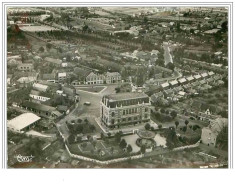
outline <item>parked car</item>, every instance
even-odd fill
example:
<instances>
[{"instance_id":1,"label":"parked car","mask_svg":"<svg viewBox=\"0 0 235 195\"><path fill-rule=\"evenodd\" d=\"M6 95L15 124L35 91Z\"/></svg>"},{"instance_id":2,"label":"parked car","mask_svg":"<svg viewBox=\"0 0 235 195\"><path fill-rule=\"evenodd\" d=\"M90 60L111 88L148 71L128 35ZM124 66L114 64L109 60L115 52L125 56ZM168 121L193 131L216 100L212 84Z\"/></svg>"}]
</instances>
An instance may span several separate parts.
<instances>
[{"instance_id":1,"label":"parked car","mask_svg":"<svg viewBox=\"0 0 235 195\"><path fill-rule=\"evenodd\" d=\"M89 102L86 102L83 104L88 106L92 104Z\"/></svg>"}]
</instances>

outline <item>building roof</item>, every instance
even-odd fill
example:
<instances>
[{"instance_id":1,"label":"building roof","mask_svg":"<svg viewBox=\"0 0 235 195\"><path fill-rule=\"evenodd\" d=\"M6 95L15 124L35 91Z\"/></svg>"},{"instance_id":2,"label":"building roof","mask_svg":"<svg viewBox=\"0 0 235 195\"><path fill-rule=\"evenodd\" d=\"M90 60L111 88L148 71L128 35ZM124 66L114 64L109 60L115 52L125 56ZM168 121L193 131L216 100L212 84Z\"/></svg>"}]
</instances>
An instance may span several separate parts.
<instances>
[{"instance_id":1,"label":"building roof","mask_svg":"<svg viewBox=\"0 0 235 195\"><path fill-rule=\"evenodd\" d=\"M63 61L59 59L49 58L51 57L47 57L44 59L47 63L48 62L60 65L62 62Z\"/></svg>"},{"instance_id":2,"label":"building roof","mask_svg":"<svg viewBox=\"0 0 235 195\"><path fill-rule=\"evenodd\" d=\"M66 72L62 72L64 73L58 73L58 77L66 77Z\"/></svg>"},{"instance_id":3,"label":"building roof","mask_svg":"<svg viewBox=\"0 0 235 195\"><path fill-rule=\"evenodd\" d=\"M79 77L84 78L89 75L91 71L87 70L84 69L79 67L75 67L74 70L74 74L75 74Z\"/></svg>"},{"instance_id":4,"label":"building roof","mask_svg":"<svg viewBox=\"0 0 235 195\"><path fill-rule=\"evenodd\" d=\"M194 80L194 77L192 76L190 76L186 78L189 82L190 81Z\"/></svg>"},{"instance_id":5,"label":"building roof","mask_svg":"<svg viewBox=\"0 0 235 195\"><path fill-rule=\"evenodd\" d=\"M48 74L43 74L42 77L43 80L55 80L56 75L54 74L56 73L52 73Z\"/></svg>"},{"instance_id":6,"label":"building roof","mask_svg":"<svg viewBox=\"0 0 235 195\"><path fill-rule=\"evenodd\" d=\"M22 104L22 106L28 107L31 108L42 111L51 112L57 110L55 109L57 108L46 105L32 102L28 101L24 101Z\"/></svg>"},{"instance_id":7,"label":"building roof","mask_svg":"<svg viewBox=\"0 0 235 195\"><path fill-rule=\"evenodd\" d=\"M14 129L19 131L41 119L40 117L32 113L24 113L16 117L9 121L8 120L7 126Z\"/></svg>"},{"instance_id":8,"label":"building roof","mask_svg":"<svg viewBox=\"0 0 235 195\"><path fill-rule=\"evenodd\" d=\"M174 80L170 82L171 85L175 85L179 83L178 82L177 80Z\"/></svg>"},{"instance_id":9,"label":"building roof","mask_svg":"<svg viewBox=\"0 0 235 195\"><path fill-rule=\"evenodd\" d=\"M210 76L214 75L214 72L212 71L207 74Z\"/></svg>"},{"instance_id":10,"label":"building roof","mask_svg":"<svg viewBox=\"0 0 235 195\"><path fill-rule=\"evenodd\" d=\"M33 86L34 88L38 88L43 90L47 90L48 86L46 85L45 85L38 83L34 83Z\"/></svg>"},{"instance_id":11,"label":"building roof","mask_svg":"<svg viewBox=\"0 0 235 195\"><path fill-rule=\"evenodd\" d=\"M22 66L29 67L27 66L31 67L34 65L31 63L19 63L18 65L17 63L17 67L20 67Z\"/></svg>"},{"instance_id":12,"label":"building roof","mask_svg":"<svg viewBox=\"0 0 235 195\"><path fill-rule=\"evenodd\" d=\"M206 73L202 73L201 75L203 78L208 76L209 75L205 72Z\"/></svg>"},{"instance_id":13,"label":"building roof","mask_svg":"<svg viewBox=\"0 0 235 195\"><path fill-rule=\"evenodd\" d=\"M187 92L181 91L180 90L178 94L182 96L184 96L186 93Z\"/></svg>"},{"instance_id":14,"label":"building roof","mask_svg":"<svg viewBox=\"0 0 235 195\"><path fill-rule=\"evenodd\" d=\"M135 93L128 92L126 93L122 93L107 95L106 98L109 98L107 99L115 101L124 100L131 99L144 98L149 97L146 94L142 93L135 92Z\"/></svg>"},{"instance_id":15,"label":"building roof","mask_svg":"<svg viewBox=\"0 0 235 195\"><path fill-rule=\"evenodd\" d=\"M40 94L40 92L35 90L31 90L30 94L32 95L36 95L39 96Z\"/></svg>"},{"instance_id":16,"label":"building roof","mask_svg":"<svg viewBox=\"0 0 235 195\"><path fill-rule=\"evenodd\" d=\"M120 73L116 72L107 72L107 74L105 75L110 76L120 76Z\"/></svg>"},{"instance_id":17,"label":"building roof","mask_svg":"<svg viewBox=\"0 0 235 195\"><path fill-rule=\"evenodd\" d=\"M178 80L180 81L178 82L182 83L186 82L186 79L184 78L182 78Z\"/></svg>"},{"instance_id":18,"label":"building roof","mask_svg":"<svg viewBox=\"0 0 235 195\"><path fill-rule=\"evenodd\" d=\"M22 77L18 79L17 82L22 83L30 83L35 81L37 79L34 77Z\"/></svg>"},{"instance_id":19,"label":"building roof","mask_svg":"<svg viewBox=\"0 0 235 195\"><path fill-rule=\"evenodd\" d=\"M162 84L161 83L162 88L165 88L169 86L169 83L167 82Z\"/></svg>"},{"instance_id":20,"label":"building roof","mask_svg":"<svg viewBox=\"0 0 235 195\"><path fill-rule=\"evenodd\" d=\"M205 84L207 82L204 80L200 80L202 81L199 81L201 85Z\"/></svg>"},{"instance_id":21,"label":"building roof","mask_svg":"<svg viewBox=\"0 0 235 195\"><path fill-rule=\"evenodd\" d=\"M196 79L200 79L201 77L201 75L197 74L199 75L194 75L195 80Z\"/></svg>"}]
</instances>

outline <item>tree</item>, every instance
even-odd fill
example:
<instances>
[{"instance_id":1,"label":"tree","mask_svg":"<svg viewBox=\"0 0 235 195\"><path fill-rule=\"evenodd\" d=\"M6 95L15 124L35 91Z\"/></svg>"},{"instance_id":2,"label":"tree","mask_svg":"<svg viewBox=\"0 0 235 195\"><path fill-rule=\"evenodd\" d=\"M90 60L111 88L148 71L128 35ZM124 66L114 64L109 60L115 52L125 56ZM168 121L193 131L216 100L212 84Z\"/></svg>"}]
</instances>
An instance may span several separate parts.
<instances>
[{"instance_id":1,"label":"tree","mask_svg":"<svg viewBox=\"0 0 235 195\"><path fill-rule=\"evenodd\" d=\"M165 113L165 109L163 108L161 108L160 111L161 113Z\"/></svg>"},{"instance_id":2,"label":"tree","mask_svg":"<svg viewBox=\"0 0 235 195\"><path fill-rule=\"evenodd\" d=\"M154 131L155 130L154 127L149 128L152 130L150 131Z\"/></svg>"},{"instance_id":3,"label":"tree","mask_svg":"<svg viewBox=\"0 0 235 195\"><path fill-rule=\"evenodd\" d=\"M82 123L82 119L78 119L77 121L78 123Z\"/></svg>"},{"instance_id":4,"label":"tree","mask_svg":"<svg viewBox=\"0 0 235 195\"><path fill-rule=\"evenodd\" d=\"M190 123L189 122L188 120L185 120L185 124L186 126Z\"/></svg>"},{"instance_id":5,"label":"tree","mask_svg":"<svg viewBox=\"0 0 235 195\"><path fill-rule=\"evenodd\" d=\"M184 126L183 129L182 129L185 134L187 130L187 126Z\"/></svg>"},{"instance_id":6,"label":"tree","mask_svg":"<svg viewBox=\"0 0 235 195\"><path fill-rule=\"evenodd\" d=\"M148 130L151 128L150 124L148 123L145 124L145 129Z\"/></svg>"},{"instance_id":7,"label":"tree","mask_svg":"<svg viewBox=\"0 0 235 195\"><path fill-rule=\"evenodd\" d=\"M121 87L116 87L115 89L116 93L119 93L121 89L119 88Z\"/></svg>"},{"instance_id":8,"label":"tree","mask_svg":"<svg viewBox=\"0 0 235 195\"><path fill-rule=\"evenodd\" d=\"M174 110L169 114L171 115L173 119L177 116L177 112Z\"/></svg>"},{"instance_id":9,"label":"tree","mask_svg":"<svg viewBox=\"0 0 235 195\"><path fill-rule=\"evenodd\" d=\"M87 124L88 124L88 122L87 118L83 121Z\"/></svg>"},{"instance_id":10,"label":"tree","mask_svg":"<svg viewBox=\"0 0 235 195\"><path fill-rule=\"evenodd\" d=\"M158 127L159 130L163 129L162 128L162 124L159 124Z\"/></svg>"},{"instance_id":11,"label":"tree","mask_svg":"<svg viewBox=\"0 0 235 195\"><path fill-rule=\"evenodd\" d=\"M123 139L122 139L119 145L122 149L126 148L127 144L125 140Z\"/></svg>"},{"instance_id":12,"label":"tree","mask_svg":"<svg viewBox=\"0 0 235 195\"><path fill-rule=\"evenodd\" d=\"M69 135L68 139L68 143L71 144L73 144L75 140L75 136L72 134L70 135Z\"/></svg>"},{"instance_id":13,"label":"tree","mask_svg":"<svg viewBox=\"0 0 235 195\"><path fill-rule=\"evenodd\" d=\"M175 122L176 130L179 124L179 121L175 121Z\"/></svg>"},{"instance_id":14,"label":"tree","mask_svg":"<svg viewBox=\"0 0 235 195\"><path fill-rule=\"evenodd\" d=\"M90 124L90 129L93 133L94 132L96 128L93 124L91 126Z\"/></svg>"},{"instance_id":15,"label":"tree","mask_svg":"<svg viewBox=\"0 0 235 195\"><path fill-rule=\"evenodd\" d=\"M131 151L133 150L131 145L128 145L127 148L127 152L129 153L133 152Z\"/></svg>"},{"instance_id":16,"label":"tree","mask_svg":"<svg viewBox=\"0 0 235 195\"><path fill-rule=\"evenodd\" d=\"M176 66L172 63L170 61L167 65L167 69L168 68L173 71L174 71L175 67Z\"/></svg>"},{"instance_id":17,"label":"tree","mask_svg":"<svg viewBox=\"0 0 235 195\"><path fill-rule=\"evenodd\" d=\"M107 133L108 137L111 137L111 133L109 132Z\"/></svg>"},{"instance_id":18,"label":"tree","mask_svg":"<svg viewBox=\"0 0 235 195\"><path fill-rule=\"evenodd\" d=\"M39 51L43 53L44 51L44 47L41 46L39 49Z\"/></svg>"},{"instance_id":19,"label":"tree","mask_svg":"<svg viewBox=\"0 0 235 195\"><path fill-rule=\"evenodd\" d=\"M118 143L120 143L121 139L121 137L120 133L116 133L115 136L115 141Z\"/></svg>"},{"instance_id":20,"label":"tree","mask_svg":"<svg viewBox=\"0 0 235 195\"><path fill-rule=\"evenodd\" d=\"M143 155L146 151L146 147L143 145L142 145L140 150Z\"/></svg>"},{"instance_id":21,"label":"tree","mask_svg":"<svg viewBox=\"0 0 235 195\"><path fill-rule=\"evenodd\" d=\"M47 42L46 47L49 51L52 47L53 46L49 43L48 44Z\"/></svg>"},{"instance_id":22,"label":"tree","mask_svg":"<svg viewBox=\"0 0 235 195\"><path fill-rule=\"evenodd\" d=\"M110 150L111 154L115 153L114 152L114 148L112 146Z\"/></svg>"}]
</instances>

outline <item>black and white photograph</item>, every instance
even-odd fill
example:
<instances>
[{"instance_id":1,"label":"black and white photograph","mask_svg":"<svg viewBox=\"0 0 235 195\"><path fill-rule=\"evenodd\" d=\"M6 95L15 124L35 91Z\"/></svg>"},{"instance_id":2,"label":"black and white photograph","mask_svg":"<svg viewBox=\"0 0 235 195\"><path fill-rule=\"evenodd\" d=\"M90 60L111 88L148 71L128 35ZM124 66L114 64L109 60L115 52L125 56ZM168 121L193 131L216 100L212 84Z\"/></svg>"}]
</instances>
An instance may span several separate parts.
<instances>
[{"instance_id":1,"label":"black and white photograph","mask_svg":"<svg viewBox=\"0 0 235 195\"><path fill-rule=\"evenodd\" d=\"M90 168L95 167L112 168L228 168L228 7L72 7L19 7L7 7L7 144L7 168Z\"/></svg>"},{"instance_id":2,"label":"black and white photograph","mask_svg":"<svg viewBox=\"0 0 235 195\"><path fill-rule=\"evenodd\" d=\"M220 1L170 2L98 2L28 1L23 2L2 2L1 35L2 39L1 72L1 152L1 168L11 172L41 170L45 171L56 170L58 185L62 186L67 176L60 174L62 170L73 171L76 175L88 170L95 176L98 170L112 175L93 180L81 178L89 186L98 185L98 179L108 186L118 169L123 176L117 178L119 190L125 189L120 186L126 184L128 170L135 171L132 176L138 181L146 180L150 187L156 178L165 182L169 179L157 173L173 173L175 181L182 181L175 185L189 186L186 182L190 176L189 171L203 173L199 178L191 182L201 181L202 186L206 185L205 180L223 179L233 167L233 10L233 2ZM175 177L176 170L178 174L189 174L180 178ZM148 195L151 191L141 191ZM156 181L156 185L162 185Z\"/></svg>"}]
</instances>

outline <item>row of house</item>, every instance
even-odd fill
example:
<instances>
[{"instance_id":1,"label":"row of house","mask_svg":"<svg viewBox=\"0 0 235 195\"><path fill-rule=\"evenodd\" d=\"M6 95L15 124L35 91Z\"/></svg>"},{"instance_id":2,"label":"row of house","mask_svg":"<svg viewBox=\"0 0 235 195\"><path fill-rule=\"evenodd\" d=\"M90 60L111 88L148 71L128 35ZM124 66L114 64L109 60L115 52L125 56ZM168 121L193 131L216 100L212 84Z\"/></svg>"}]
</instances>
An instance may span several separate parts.
<instances>
[{"instance_id":1,"label":"row of house","mask_svg":"<svg viewBox=\"0 0 235 195\"><path fill-rule=\"evenodd\" d=\"M188 95L196 95L212 88L213 87L218 86L223 84L225 83L221 80L222 76L213 72L209 72L209 73L205 72L205 73L195 75L184 78L182 78L161 84L161 91L152 95L151 99L153 103L157 103L163 99L170 100L174 102L184 98L187 98Z\"/></svg>"}]
</instances>

